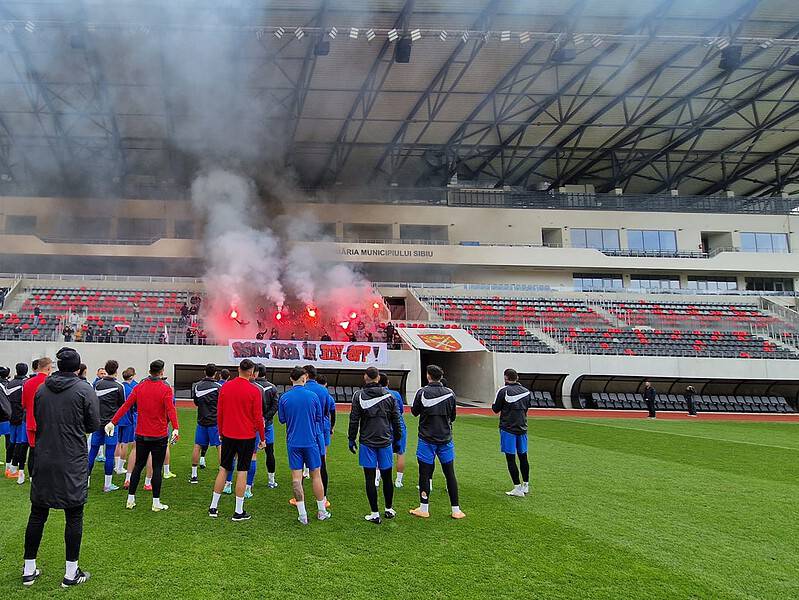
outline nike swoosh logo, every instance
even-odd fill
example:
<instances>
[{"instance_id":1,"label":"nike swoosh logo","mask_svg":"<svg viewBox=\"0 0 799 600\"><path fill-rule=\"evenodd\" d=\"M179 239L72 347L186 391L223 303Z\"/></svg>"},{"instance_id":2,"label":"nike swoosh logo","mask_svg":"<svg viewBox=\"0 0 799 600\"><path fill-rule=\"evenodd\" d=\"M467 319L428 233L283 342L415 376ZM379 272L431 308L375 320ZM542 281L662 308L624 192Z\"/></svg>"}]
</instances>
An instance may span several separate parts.
<instances>
[{"instance_id":1,"label":"nike swoosh logo","mask_svg":"<svg viewBox=\"0 0 799 600\"><path fill-rule=\"evenodd\" d=\"M115 392L119 391L118 390L117 388L109 388L101 390L96 390L97 397L101 397L109 394Z\"/></svg>"},{"instance_id":2,"label":"nike swoosh logo","mask_svg":"<svg viewBox=\"0 0 799 600\"><path fill-rule=\"evenodd\" d=\"M453 397L453 393L448 393L444 395L438 397L432 398L427 398L423 391L421 398L422 404L426 407L431 407L436 405L447 399Z\"/></svg>"},{"instance_id":3,"label":"nike swoosh logo","mask_svg":"<svg viewBox=\"0 0 799 600\"><path fill-rule=\"evenodd\" d=\"M6 394L9 395L14 393L22 389L22 386L17 386L19 387L10 388L6 389Z\"/></svg>"},{"instance_id":4,"label":"nike swoosh logo","mask_svg":"<svg viewBox=\"0 0 799 600\"><path fill-rule=\"evenodd\" d=\"M368 409L374 406L384 400L391 397L389 393L384 395L373 399L368 400L360 399L359 403L363 409Z\"/></svg>"},{"instance_id":5,"label":"nike swoosh logo","mask_svg":"<svg viewBox=\"0 0 799 600\"><path fill-rule=\"evenodd\" d=\"M203 397L213 392L218 391L219 388L215 387L214 387L203 390L197 390L195 393L198 398Z\"/></svg>"},{"instance_id":6,"label":"nike swoosh logo","mask_svg":"<svg viewBox=\"0 0 799 600\"><path fill-rule=\"evenodd\" d=\"M505 400L506 402L510 403L514 403L528 396L529 396L530 392L524 392L524 393L517 395L510 395L506 393Z\"/></svg>"}]
</instances>

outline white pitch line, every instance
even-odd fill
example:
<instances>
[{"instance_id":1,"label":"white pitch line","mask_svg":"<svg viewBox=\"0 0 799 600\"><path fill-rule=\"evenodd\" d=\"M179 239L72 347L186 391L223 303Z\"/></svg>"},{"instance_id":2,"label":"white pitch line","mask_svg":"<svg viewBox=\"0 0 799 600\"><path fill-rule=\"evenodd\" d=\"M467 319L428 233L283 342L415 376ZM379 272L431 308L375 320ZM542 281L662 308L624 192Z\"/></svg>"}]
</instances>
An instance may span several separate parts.
<instances>
[{"instance_id":1,"label":"white pitch line","mask_svg":"<svg viewBox=\"0 0 799 600\"><path fill-rule=\"evenodd\" d=\"M674 432L662 431L637 427L629 427L576 419L567 419L557 418L553 420L558 420L568 422L576 422L589 425L627 430L641 431L649 433L654 433L701 439L756 446L781 449L792 451L799 451L799 448L759 443L739 440L734 440ZM534 431L530 433L534 436Z\"/></svg>"}]
</instances>

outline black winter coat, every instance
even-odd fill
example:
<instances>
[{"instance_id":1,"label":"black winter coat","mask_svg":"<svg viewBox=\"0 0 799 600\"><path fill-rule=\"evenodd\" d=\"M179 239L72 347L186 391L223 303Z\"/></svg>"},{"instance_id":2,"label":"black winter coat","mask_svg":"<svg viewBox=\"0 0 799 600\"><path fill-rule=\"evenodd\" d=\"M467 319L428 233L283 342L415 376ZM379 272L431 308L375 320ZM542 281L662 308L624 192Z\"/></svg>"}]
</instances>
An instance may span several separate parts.
<instances>
[{"instance_id":1,"label":"black winter coat","mask_svg":"<svg viewBox=\"0 0 799 600\"><path fill-rule=\"evenodd\" d=\"M37 390L34 401L34 414L37 428L35 449L36 457L30 495L32 504L51 508L62 509L83 505L87 502L88 458L86 435L100 429L99 402L92 386L72 373L59 371L50 376Z\"/></svg>"}]
</instances>

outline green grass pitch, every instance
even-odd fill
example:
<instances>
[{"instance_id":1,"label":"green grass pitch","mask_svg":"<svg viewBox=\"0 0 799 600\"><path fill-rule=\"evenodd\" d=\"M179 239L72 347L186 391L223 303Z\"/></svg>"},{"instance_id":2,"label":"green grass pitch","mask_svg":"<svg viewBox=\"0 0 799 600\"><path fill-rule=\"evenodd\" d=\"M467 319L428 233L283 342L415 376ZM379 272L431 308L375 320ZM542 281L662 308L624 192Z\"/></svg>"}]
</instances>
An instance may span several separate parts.
<instances>
[{"instance_id":1,"label":"green grass pitch","mask_svg":"<svg viewBox=\"0 0 799 600\"><path fill-rule=\"evenodd\" d=\"M20 584L23 535L28 511L28 487L0 480L0 598L48 598L63 593L78 598L370 598L721 599L799 599L799 424L779 423L557 419L530 419L531 495L523 500L503 495L510 487L494 418L463 416L456 423L456 465L466 520L451 521L440 468L436 474L429 521L417 521L406 512L417 504L414 419L407 416L411 437L405 487L396 493L397 519L377 527L362 520L368 510L361 471L345 445L347 414L341 414L329 461L333 520L302 527L288 503L290 483L278 426L278 490L267 490L262 456L253 497L246 505L254 520L238 524L230 522L234 499L223 496L218 521L207 518L215 460L195 487L188 483L194 411L182 410L183 438L173 449L172 467L179 477L165 482L162 499L172 507L160 515L149 511L149 495L140 490L136 511L124 511L125 493L101 494L102 470L95 470L85 526L81 566L92 573L92 581L78 590L62 591L59 586L63 571L63 515L52 512L38 561L44 576L29 590Z\"/></svg>"}]
</instances>

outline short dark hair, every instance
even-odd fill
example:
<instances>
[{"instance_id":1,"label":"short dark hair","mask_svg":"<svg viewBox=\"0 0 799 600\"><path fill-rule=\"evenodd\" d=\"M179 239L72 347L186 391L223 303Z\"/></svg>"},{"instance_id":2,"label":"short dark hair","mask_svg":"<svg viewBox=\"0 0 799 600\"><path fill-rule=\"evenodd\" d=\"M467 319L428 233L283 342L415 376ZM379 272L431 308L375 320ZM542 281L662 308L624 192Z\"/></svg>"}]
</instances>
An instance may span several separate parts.
<instances>
[{"instance_id":1,"label":"short dark hair","mask_svg":"<svg viewBox=\"0 0 799 600\"><path fill-rule=\"evenodd\" d=\"M289 378L294 382L299 381L303 375L307 375L307 373L302 367L296 366L290 371Z\"/></svg>"},{"instance_id":2,"label":"short dark hair","mask_svg":"<svg viewBox=\"0 0 799 600\"><path fill-rule=\"evenodd\" d=\"M6 378L10 375L10 371L11 370L6 367L0 367L0 378Z\"/></svg>"},{"instance_id":3,"label":"short dark hair","mask_svg":"<svg viewBox=\"0 0 799 600\"><path fill-rule=\"evenodd\" d=\"M17 363L15 366L15 372L18 378L19 377L23 377L27 375L29 368L28 370L28 365L25 363Z\"/></svg>"},{"instance_id":4,"label":"short dark hair","mask_svg":"<svg viewBox=\"0 0 799 600\"><path fill-rule=\"evenodd\" d=\"M259 362L256 366L257 371L259 378L265 378L268 372L267 368L264 364L260 363Z\"/></svg>"},{"instance_id":5,"label":"short dark hair","mask_svg":"<svg viewBox=\"0 0 799 600\"><path fill-rule=\"evenodd\" d=\"M79 366L78 373L79 376L84 375L88 369L88 367L85 363L81 363Z\"/></svg>"},{"instance_id":6,"label":"short dark hair","mask_svg":"<svg viewBox=\"0 0 799 600\"><path fill-rule=\"evenodd\" d=\"M213 377L218 369L214 363L208 363L205 368L205 375L208 377Z\"/></svg>"},{"instance_id":7,"label":"short dark hair","mask_svg":"<svg viewBox=\"0 0 799 600\"><path fill-rule=\"evenodd\" d=\"M165 364L163 360L157 359L150 363L149 371L150 375L156 375L164 371Z\"/></svg>"},{"instance_id":8,"label":"short dark hair","mask_svg":"<svg viewBox=\"0 0 799 600\"><path fill-rule=\"evenodd\" d=\"M375 380L379 379L380 375L380 371L374 366L370 366L365 370L365 374L367 378L371 380Z\"/></svg>"},{"instance_id":9,"label":"short dark hair","mask_svg":"<svg viewBox=\"0 0 799 600\"><path fill-rule=\"evenodd\" d=\"M34 359L31 364L31 367L33 371L38 370L39 366L39 359Z\"/></svg>"},{"instance_id":10,"label":"short dark hair","mask_svg":"<svg viewBox=\"0 0 799 600\"><path fill-rule=\"evenodd\" d=\"M122 374L123 380L129 380L131 379L135 376L136 372L134 368L132 367L127 367L123 372Z\"/></svg>"},{"instance_id":11,"label":"short dark hair","mask_svg":"<svg viewBox=\"0 0 799 600\"><path fill-rule=\"evenodd\" d=\"M316 382L323 386L324 386L328 384L328 380L325 376L320 374L321 375L317 375Z\"/></svg>"},{"instance_id":12,"label":"short dark hair","mask_svg":"<svg viewBox=\"0 0 799 600\"><path fill-rule=\"evenodd\" d=\"M245 358L240 362L239 367L240 372L250 372L254 370L256 364L252 360Z\"/></svg>"},{"instance_id":13,"label":"short dark hair","mask_svg":"<svg viewBox=\"0 0 799 600\"><path fill-rule=\"evenodd\" d=\"M106 373L110 376L116 375L118 371L119 365L116 360L111 359L105 363L105 367Z\"/></svg>"},{"instance_id":14,"label":"short dark hair","mask_svg":"<svg viewBox=\"0 0 799 600\"><path fill-rule=\"evenodd\" d=\"M443 378L444 372L442 368L437 365L432 364L427 366L426 370L427 376L428 374L433 381L439 381Z\"/></svg>"},{"instance_id":15,"label":"short dark hair","mask_svg":"<svg viewBox=\"0 0 799 600\"><path fill-rule=\"evenodd\" d=\"M227 381L230 377L230 371L227 369L222 369L220 373L220 378Z\"/></svg>"},{"instance_id":16,"label":"short dark hair","mask_svg":"<svg viewBox=\"0 0 799 600\"><path fill-rule=\"evenodd\" d=\"M379 382L381 386L386 387L389 385L389 381L388 376L384 373L380 373Z\"/></svg>"},{"instance_id":17,"label":"short dark hair","mask_svg":"<svg viewBox=\"0 0 799 600\"><path fill-rule=\"evenodd\" d=\"M505 369L504 376L509 382L514 382L518 381L519 377L518 372L511 368Z\"/></svg>"},{"instance_id":18,"label":"short dark hair","mask_svg":"<svg viewBox=\"0 0 799 600\"><path fill-rule=\"evenodd\" d=\"M303 369L310 379L315 380L317 376L317 370L315 366L310 364L303 366Z\"/></svg>"}]
</instances>

